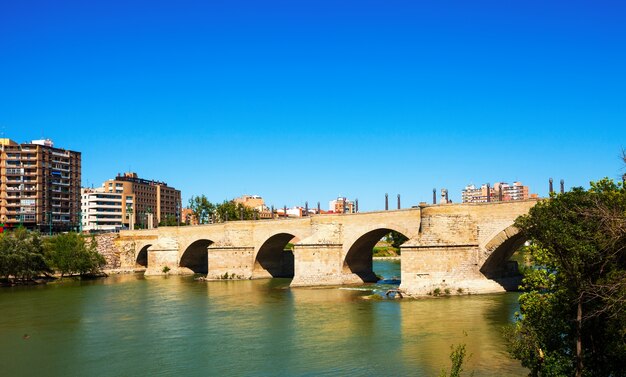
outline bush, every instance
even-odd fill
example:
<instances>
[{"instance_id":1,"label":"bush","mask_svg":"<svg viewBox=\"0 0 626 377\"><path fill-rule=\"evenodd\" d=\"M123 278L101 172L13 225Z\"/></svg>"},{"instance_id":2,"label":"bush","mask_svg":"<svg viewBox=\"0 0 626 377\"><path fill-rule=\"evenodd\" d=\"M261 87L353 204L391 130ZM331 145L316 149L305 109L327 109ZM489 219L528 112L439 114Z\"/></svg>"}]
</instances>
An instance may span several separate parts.
<instances>
[{"instance_id":1,"label":"bush","mask_svg":"<svg viewBox=\"0 0 626 377\"><path fill-rule=\"evenodd\" d=\"M11 233L4 233L0 234L0 278L25 280L29 280L36 276L40 276L51 271L44 260L44 251L41 240L38 233L33 232L29 232L22 228L20 228Z\"/></svg>"},{"instance_id":2,"label":"bush","mask_svg":"<svg viewBox=\"0 0 626 377\"><path fill-rule=\"evenodd\" d=\"M45 247L45 253L47 264L61 274L61 276L77 273L81 275L99 273L106 262L103 256L97 252L97 243L93 237L88 246L86 243L84 237L76 233L66 233L57 235L46 240Z\"/></svg>"}]
</instances>

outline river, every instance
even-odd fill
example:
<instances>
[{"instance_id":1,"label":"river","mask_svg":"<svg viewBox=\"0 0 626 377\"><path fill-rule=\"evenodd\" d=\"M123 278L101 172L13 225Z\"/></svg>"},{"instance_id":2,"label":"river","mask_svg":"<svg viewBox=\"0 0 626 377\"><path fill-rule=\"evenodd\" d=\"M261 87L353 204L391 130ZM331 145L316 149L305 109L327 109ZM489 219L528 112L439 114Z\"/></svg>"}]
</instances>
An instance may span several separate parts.
<instances>
[{"instance_id":1,"label":"river","mask_svg":"<svg viewBox=\"0 0 626 377\"><path fill-rule=\"evenodd\" d=\"M190 277L144 277L140 275L120 275L98 280L58 282L44 286L0 288L0 375L7 376L290 376L437 376L442 367L449 367L450 345L465 343L470 356L465 365L465 371L474 371L476 376L524 376L528 372L506 356L500 328L511 320L517 308L517 293L410 300L365 300L363 296L384 292L389 286L380 285L346 288L289 288L289 279L204 282L195 281ZM399 261L375 261L375 271L386 278L399 276Z\"/></svg>"}]
</instances>

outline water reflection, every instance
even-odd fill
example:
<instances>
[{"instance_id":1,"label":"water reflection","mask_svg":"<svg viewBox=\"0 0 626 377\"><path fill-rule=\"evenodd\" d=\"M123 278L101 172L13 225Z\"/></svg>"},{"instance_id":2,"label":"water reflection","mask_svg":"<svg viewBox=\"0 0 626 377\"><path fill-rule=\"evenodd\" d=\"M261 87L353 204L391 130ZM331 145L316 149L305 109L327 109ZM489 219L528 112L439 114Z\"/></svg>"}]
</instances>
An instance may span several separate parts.
<instances>
[{"instance_id":1,"label":"water reflection","mask_svg":"<svg viewBox=\"0 0 626 377\"><path fill-rule=\"evenodd\" d=\"M334 288L316 289L305 288L291 289L287 279L240 281L200 282L188 277L149 277L126 275L91 282L69 282L47 286L0 290L0 304L4 311L0 325L0 362L4 375L84 375L90 373L105 376L134 375L242 375L251 376L336 375L404 375L433 376L449 363L450 345L464 342L472 355L467 368L476 371L475 376L525 375L525 371L503 354L499 328L510 319L517 306L515 294L458 297L424 300L364 300L372 292ZM392 275L400 263L378 266ZM384 291L384 287L369 285L362 288ZM21 339L25 332L33 335L27 340Z\"/></svg>"}]
</instances>

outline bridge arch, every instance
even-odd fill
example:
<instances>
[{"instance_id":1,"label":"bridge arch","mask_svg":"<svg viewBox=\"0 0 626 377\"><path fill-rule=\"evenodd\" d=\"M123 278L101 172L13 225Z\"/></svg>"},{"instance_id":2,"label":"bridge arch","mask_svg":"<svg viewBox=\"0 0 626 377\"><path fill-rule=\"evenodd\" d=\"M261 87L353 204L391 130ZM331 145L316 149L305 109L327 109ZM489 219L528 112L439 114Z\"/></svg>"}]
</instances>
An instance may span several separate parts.
<instances>
[{"instance_id":1,"label":"bridge arch","mask_svg":"<svg viewBox=\"0 0 626 377\"><path fill-rule=\"evenodd\" d=\"M258 249L255 258L252 275L253 278L274 278L278 277L289 278L293 278L294 274L294 260L293 251L284 250L290 241L297 238L293 233L282 232L273 235L266 239Z\"/></svg>"},{"instance_id":2,"label":"bridge arch","mask_svg":"<svg viewBox=\"0 0 626 377\"><path fill-rule=\"evenodd\" d=\"M214 242L208 239L198 239L189 244L184 250L179 261L179 267L188 269L195 273L208 274L208 252L207 248Z\"/></svg>"},{"instance_id":3,"label":"bridge arch","mask_svg":"<svg viewBox=\"0 0 626 377\"><path fill-rule=\"evenodd\" d=\"M145 244L140 248L136 255L135 260L135 267L138 268L147 268L148 266L148 248L153 245L151 244Z\"/></svg>"},{"instance_id":4,"label":"bridge arch","mask_svg":"<svg viewBox=\"0 0 626 377\"><path fill-rule=\"evenodd\" d=\"M406 237L406 233L390 228L379 228L370 230L360 236L350 245L343 261L342 269L344 274L355 274L364 282L376 282L378 279L373 270L373 248L383 237L393 231L398 232Z\"/></svg>"},{"instance_id":5,"label":"bridge arch","mask_svg":"<svg viewBox=\"0 0 626 377\"><path fill-rule=\"evenodd\" d=\"M506 290L515 290L519 284L521 276L519 274L516 263L508 263L513 254L525 243L526 239L515 226L512 225L499 232L484 245L484 249L487 254L480 268L480 272L489 279L494 280L503 286Z\"/></svg>"}]
</instances>

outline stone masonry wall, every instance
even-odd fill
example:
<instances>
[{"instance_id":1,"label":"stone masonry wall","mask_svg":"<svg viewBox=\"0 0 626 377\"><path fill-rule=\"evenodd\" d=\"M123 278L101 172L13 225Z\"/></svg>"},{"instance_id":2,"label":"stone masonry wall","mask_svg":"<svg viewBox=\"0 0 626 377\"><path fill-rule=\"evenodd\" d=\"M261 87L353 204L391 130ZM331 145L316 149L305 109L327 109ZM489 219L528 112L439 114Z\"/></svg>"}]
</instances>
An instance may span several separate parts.
<instances>
[{"instance_id":1,"label":"stone masonry wall","mask_svg":"<svg viewBox=\"0 0 626 377\"><path fill-rule=\"evenodd\" d=\"M103 234L99 234L94 237L97 243L97 252L102 255L103 255L106 261L105 269L115 269L120 268L120 255L121 253L116 244L115 241L118 237L118 233L105 233ZM87 236L86 240L87 244L90 244L92 238Z\"/></svg>"}]
</instances>

